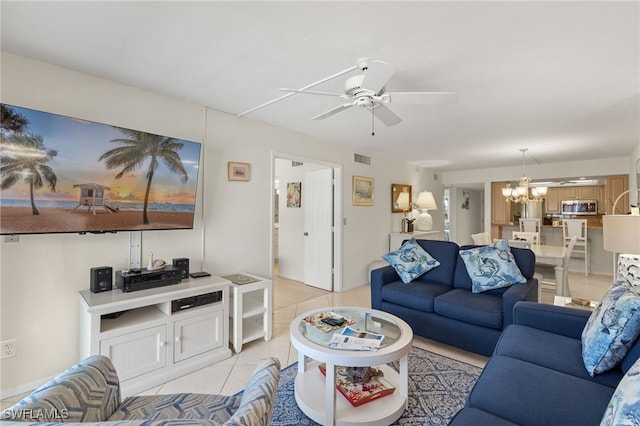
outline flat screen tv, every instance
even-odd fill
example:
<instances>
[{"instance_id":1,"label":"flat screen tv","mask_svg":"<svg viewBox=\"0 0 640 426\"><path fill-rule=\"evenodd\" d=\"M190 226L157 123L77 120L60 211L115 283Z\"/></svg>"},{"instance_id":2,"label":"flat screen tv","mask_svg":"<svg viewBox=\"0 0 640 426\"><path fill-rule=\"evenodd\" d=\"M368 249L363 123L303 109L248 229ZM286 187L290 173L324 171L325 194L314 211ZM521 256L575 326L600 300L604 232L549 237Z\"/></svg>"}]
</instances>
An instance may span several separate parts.
<instances>
[{"instance_id":1,"label":"flat screen tv","mask_svg":"<svg viewBox=\"0 0 640 426\"><path fill-rule=\"evenodd\" d=\"M0 234L89 233L147 230L193 229L201 145L195 142L33 110L1 103L0 160Z\"/></svg>"}]
</instances>

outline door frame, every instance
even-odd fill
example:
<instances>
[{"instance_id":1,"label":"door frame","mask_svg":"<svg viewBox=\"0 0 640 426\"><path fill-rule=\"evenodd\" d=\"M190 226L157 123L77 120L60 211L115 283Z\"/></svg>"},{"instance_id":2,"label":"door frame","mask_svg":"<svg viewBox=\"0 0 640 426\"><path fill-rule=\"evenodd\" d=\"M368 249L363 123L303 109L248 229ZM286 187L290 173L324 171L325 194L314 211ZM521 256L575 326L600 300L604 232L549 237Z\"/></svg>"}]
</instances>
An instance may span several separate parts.
<instances>
[{"instance_id":1,"label":"door frame","mask_svg":"<svg viewBox=\"0 0 640 426\"><path fill-rule=\"evenodd\" d=\"M270 217L269 221L270 227L269 237L270 245L269 249L270 253L270 276L274 277L274 253L273 249L274 245L274 239L273 234L275 209L273 192L274 190L273 184L276 176L275 163L275 159L280 159L318 164L333 169L334 178L333 193L333 215L334 219L333 240L333 292L339 292L343 291L343 286L342 277L343 273L342 250L342 227L343 222L342 203L343 198L342 193L343 169L342 165L296 154L277 151L271 151L271 173L269 189L270 193Z\"/></svg>"}]
</instances>

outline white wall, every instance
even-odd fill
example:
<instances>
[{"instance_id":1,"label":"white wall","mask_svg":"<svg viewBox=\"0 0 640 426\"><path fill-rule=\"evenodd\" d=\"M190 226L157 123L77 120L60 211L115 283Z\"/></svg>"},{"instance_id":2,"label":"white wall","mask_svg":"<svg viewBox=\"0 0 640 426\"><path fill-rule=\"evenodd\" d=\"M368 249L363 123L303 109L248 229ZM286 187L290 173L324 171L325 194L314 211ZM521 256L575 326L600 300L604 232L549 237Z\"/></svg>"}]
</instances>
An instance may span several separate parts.
<instances>
[{"instance_id":1,"label":"white wall","mask_svg":"<svg viewBox=\"0 0 640 426\"><path fill-rule=\"evenodd\" d=\"M373 159L370 166L353 162L353 151L348 148L217 111L2 52L0 100L4 103L135 129L162 134L203 143L203 159L198 191L198 208L194 230L145 232L143 236L143 260L151 249L158 258L188 257L194 270L201 269L217 274L240 270L269 276L271 270L272 198L272 152L282 152L339 164L343 167L343 216L348 223L343 229L343 288L348 289L367 283L368 264L388 250L388 232L400 230L401 215L391 215L391 183L413 184L415 196L419 190L430 189L438 201L442 199L443 188L432 172L362 151ZM17 357L0 360L0 386L3 396L29 390L78 360L78 291L89 288L89 267L107 265L118 268L125 265L129 249L128 233L101 235L22 235L19 243L0 243L0 340L17 339ZM353 175L374 177L374 207L354 207L351 202L351 179ZM251 163L251 182L227 181L227 164L230 160ZM435 229L443 230L442 207L432 213Z\"/></svg>"}]
</instances>

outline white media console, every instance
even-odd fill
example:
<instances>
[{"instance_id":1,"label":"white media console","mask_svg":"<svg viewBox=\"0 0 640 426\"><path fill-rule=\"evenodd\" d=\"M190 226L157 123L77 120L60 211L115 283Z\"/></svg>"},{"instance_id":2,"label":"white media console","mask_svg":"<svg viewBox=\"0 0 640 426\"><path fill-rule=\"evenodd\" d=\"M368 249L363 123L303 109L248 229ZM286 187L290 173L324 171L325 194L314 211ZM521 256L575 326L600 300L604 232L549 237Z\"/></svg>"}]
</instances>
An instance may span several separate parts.
<instances>
[{"instance_id":1,"label":"white media console","mask_svg":"<svg viewBox=\"0 0 640 426\"><path fill-rule=\"evenodd\" d=\"M79 291L80 310L79 351L81 359L94 354L107 355L113 362L121 382L122 396L130 396L229 357L232 353L228 346L229 338L229 280L214 276L203 278L187 279L178 284L126 293L118 289L95 294L87 290ZM196 296L208 295L215 292L220 301L173 312L171 306L174 301ZM117 316L112 315L120 312L124 312Z\"/></svg>"}]
</instances>

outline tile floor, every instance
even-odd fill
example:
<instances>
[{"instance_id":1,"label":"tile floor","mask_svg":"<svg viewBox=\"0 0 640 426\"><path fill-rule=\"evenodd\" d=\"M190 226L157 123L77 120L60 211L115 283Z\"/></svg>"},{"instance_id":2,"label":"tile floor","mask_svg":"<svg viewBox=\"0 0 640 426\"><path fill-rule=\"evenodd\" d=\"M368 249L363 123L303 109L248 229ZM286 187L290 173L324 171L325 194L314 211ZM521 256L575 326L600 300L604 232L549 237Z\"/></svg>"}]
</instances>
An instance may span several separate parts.
<instances>
[{"instance_id":1,"label":"tile floor","mask_svg":"<svg viewBox=\"0 0 640 426\"><path fill-rule=\"evenodd\" d=\"M242 351L225 360L154 388L141 394L161 394L185 392L224 394L231 395L243 389L258 360L267 355L279 357L283 367L297 361L297 351L289 343L289 327L292 320L299 315L312 309L336 306L370 307L370 290L368 285L340 293L333 293L307 286L299 282L277 277L274 281L274 315L272 339L268 342L259 340L243 345ZM593 275L586 277L581 273L570 273L569 280L572 296L600 300L612 281L612 277ZM481 367L486 363L486 357L416 336L413 345ZM8 407L14 402L19 400L22 396L2 400L2 408Z\"/></svg>"}]
</instances>

